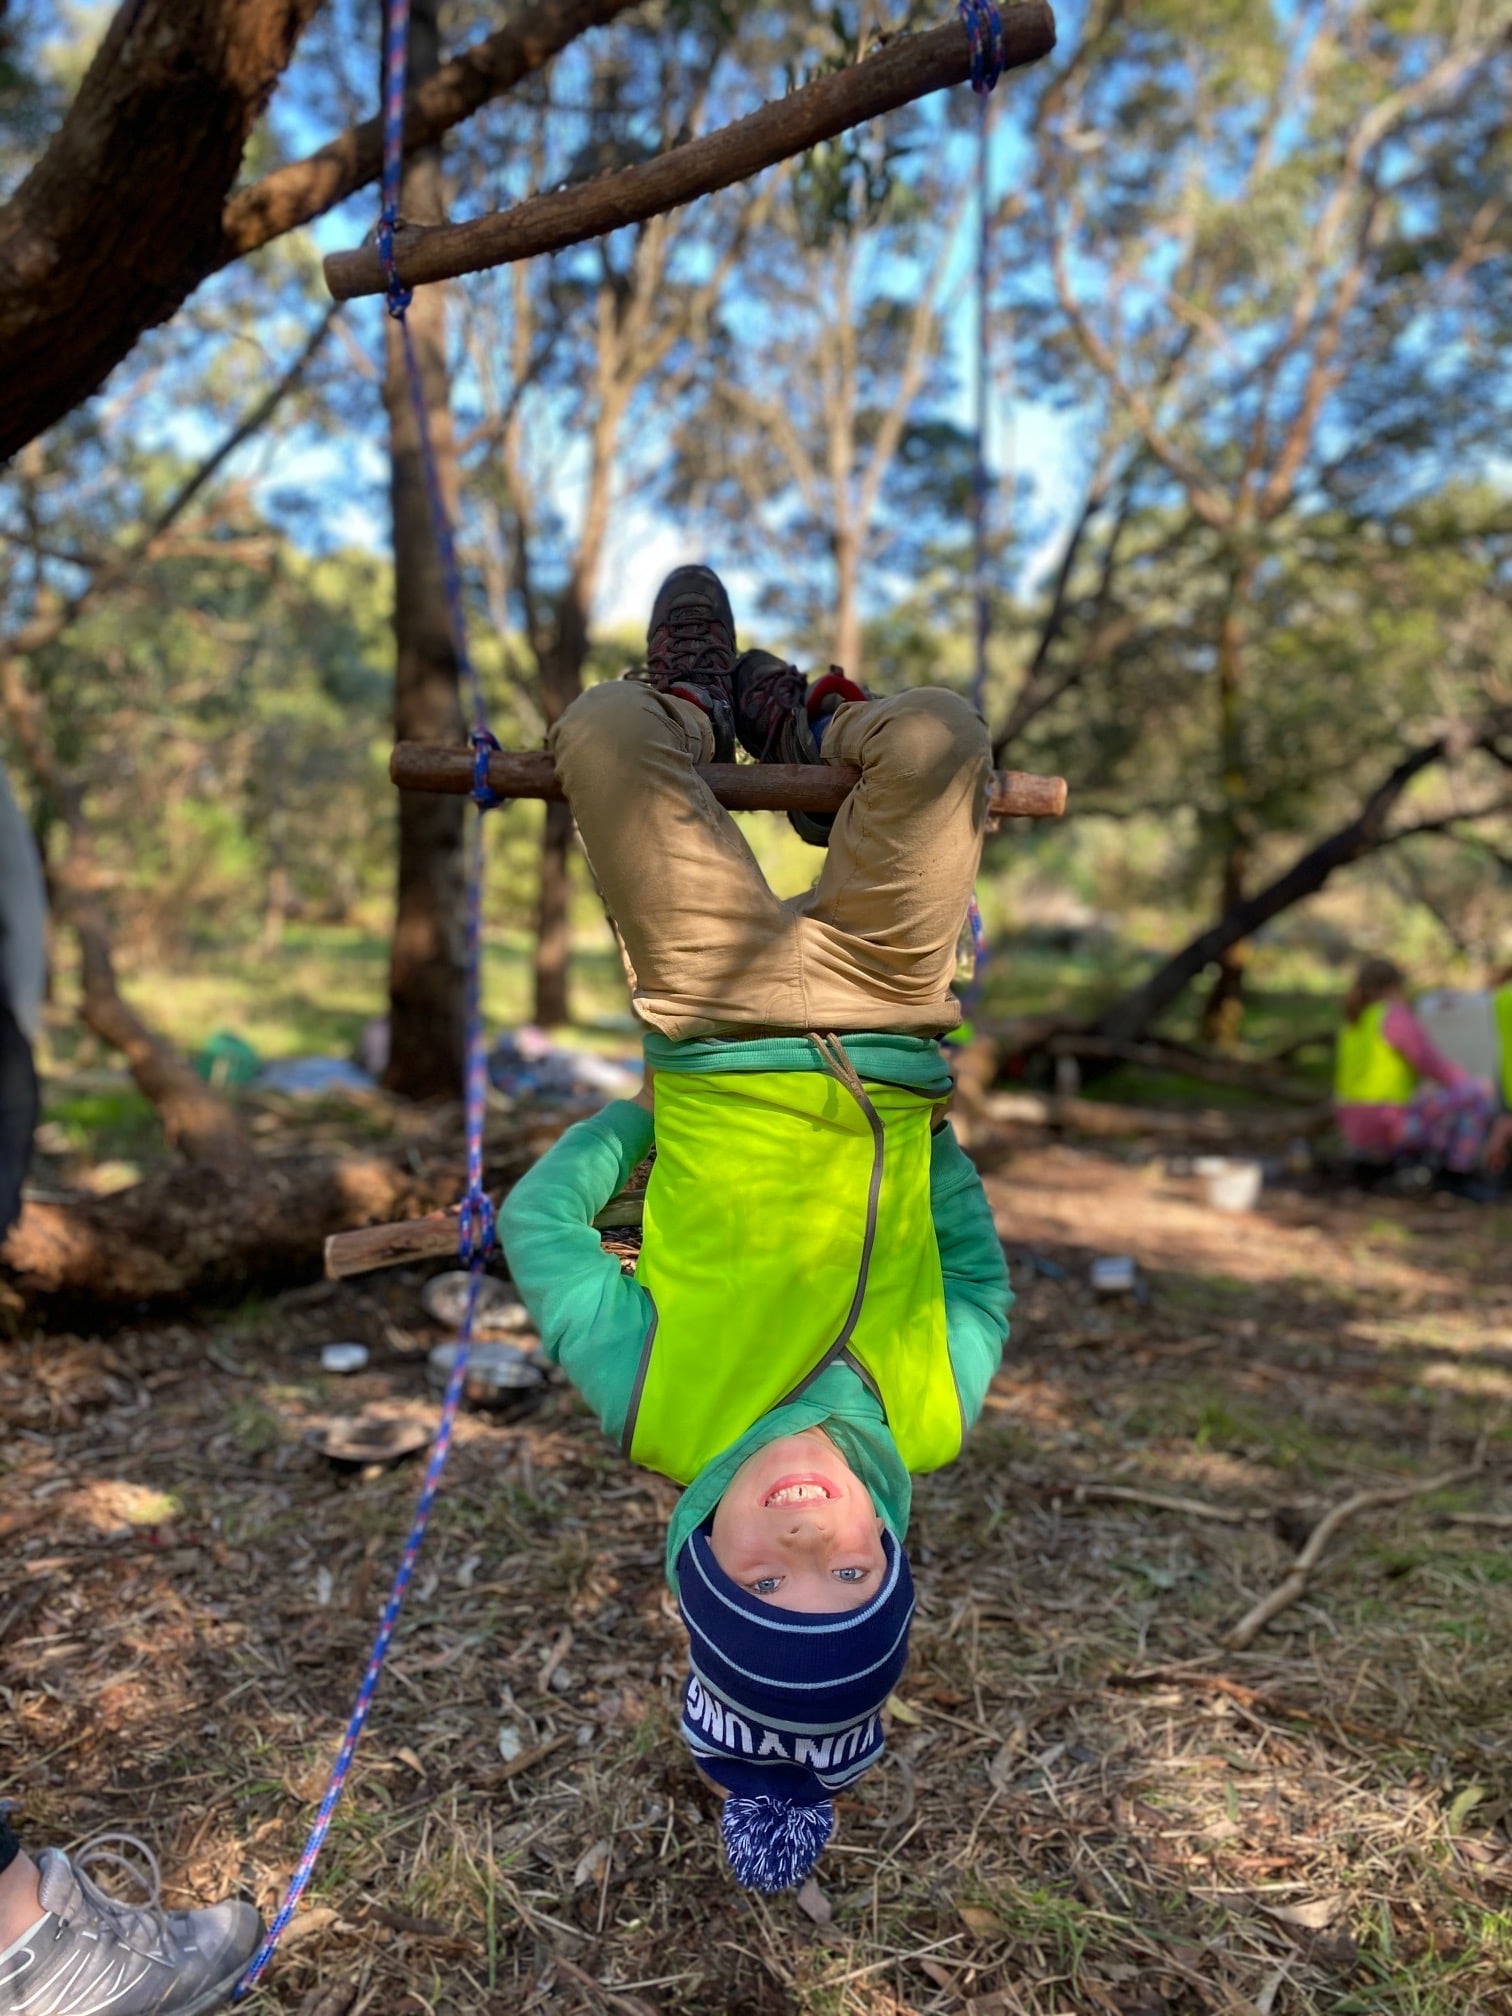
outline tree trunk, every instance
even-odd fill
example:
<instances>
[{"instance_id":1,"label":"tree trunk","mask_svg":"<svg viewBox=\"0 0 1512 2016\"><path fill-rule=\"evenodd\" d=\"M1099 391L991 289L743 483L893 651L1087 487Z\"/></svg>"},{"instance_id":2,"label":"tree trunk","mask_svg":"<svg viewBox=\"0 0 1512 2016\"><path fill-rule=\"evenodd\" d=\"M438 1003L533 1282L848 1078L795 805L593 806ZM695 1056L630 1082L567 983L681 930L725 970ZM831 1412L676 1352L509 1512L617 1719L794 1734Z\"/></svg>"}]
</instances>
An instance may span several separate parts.
<instances>
[{"instance_id":1,"label":"tree trunk","mask_svg":"<svg viewBox=\"0 0 1512 2016\"><path fill-rule=\"evenodd\" d=\"M534 959L534 1022L545 1029L563 1026L570 1020L570 892L569 865L573 832L572 808L563 801L547 802L542 835Z\"/></svg>"},{"instance_id":2,"label":"tree trunk","mask_svg":"<svg viewBox=\"0 0 1512 2016\"><path fill-rule=\"evenodd\" d=\"M1321 889L1336 871L1393 842L1385 823L1410 783L1424 770L1467 745L1463 739L1442 737L1409 753L1391 771L1350 821L1301 855L1287 870L1186 944L1141 985L1115 1000L1091 1025L1093 1033L1116 1042L1130 1042L1142 1036L1208 966L1275 917ZM1486 730L1479 739L1484 743L1492 731Z\"/></svg>"},{"instance_id":3,"label":"tree trunk","mask_svg":"<svg viewBox=\"0 0 1512 2016\"><path fill-rule=\"evenodd\" d=\"M863 669L863 654L858 599L858 540L851 531L836 530L833 541L833 554L836 573L836 599L831 662L840 666L849 677L859 683Z\"/></svg>"},{"instance_id":4,"label":"tree trunk","mask_svg":"<svg viewBox=\"0 0 1512 2016\"><path fill-rule=\"evenodd\" d=\"M1243 903L1252 850L1244 746L1244 613L1254 573L1254 559L1246 553L1233 562L1220 627L1217 652L1218 750L1221 777L1223 854L1220 881L1220 916L1232 915ZM1200 1032L1210 1043L1227 1044L1236 1040L1242 1028L1244 979L1249 957L1249 947L1241 941L1225 947L1218 959L1218 970L1203 1009Z\"/></svg>"},{"instance_id":5,"label":"tree trunk","mask_svg":"<svg viewBox=\"0 0 1512 2016\"><path fill-rule=\"evenodd\" d=\"M533 1019L539 1028L557 1028L570 1021L570 957L571 947L569 866L574 828L570 805L548 801L542 830L539 883L535 924ZM582 669L587 657L589 584L580 562L555 608L555 632L548 650L538 652L541 697L548 722L554 724L582 690Z\"/></svg>"},{"instance_id":6,"label":"tree trunk","mask_svg":"<svg viewBox=\"0 0 1512 2016\"><path fill-rule=\"evenodd\" d=\"M391 1043L384 1084L391 1092L414 1099L456 1095L464 1070L465 964L464 801L442 802L402 793L398 805L397 899L389 985ZM419 433L412 405L399 324L387 319L385 395L390 427L396 646L394 737L459 743L464 731L444 575L432 521ZM450 414L443 289L417 291L408 316L443 493L454 513L456 465ZM428 148L405 163L400 212L413 222L440 222L444 211L440 150ZM411 17L409 84L412 89L439 66L436 0L416 0Z\"/></svg>"}]
</instances>

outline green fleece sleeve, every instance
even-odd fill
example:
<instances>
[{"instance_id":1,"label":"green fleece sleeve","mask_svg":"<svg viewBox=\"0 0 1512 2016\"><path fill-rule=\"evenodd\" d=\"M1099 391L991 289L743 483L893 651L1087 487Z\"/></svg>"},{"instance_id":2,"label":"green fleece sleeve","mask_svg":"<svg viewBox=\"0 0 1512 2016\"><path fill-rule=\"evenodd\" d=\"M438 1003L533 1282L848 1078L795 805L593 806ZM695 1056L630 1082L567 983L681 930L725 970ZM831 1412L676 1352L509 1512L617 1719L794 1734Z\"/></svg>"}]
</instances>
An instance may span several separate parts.
<instances>
[{"instance_id":1,"label":"green fleece sleeve","mask_svg":"<svg viewBox=\"0 0 1512 2016\"><path fill-rule=\"evenodd\" d=\"M544 1355L564 1371L612 1438L620 1439L646 1333L653 1314L651 1298L603 1248L592 1221L648 1152L653 1138L652 1117L634 1102L618 1101L569 1130L508 1194L498 1218L501 1242L513 1280L540 1333Z\"/></svg>"},{"instance_id":2,"label":"green fleece sleeve","mask_svg":"<svg viewBox=\"0 0 1512 2016\"><path fill-rule=\"evenodd\" d=\"M1013 1300L1006 1261L981 1179L947 1125L932 1137L931 1208L942 1265L949 1353L967 1429L978 1420L989 1384L999 1366L1009 1331L1008 1313Z\"/></svg>"}]
</instances>

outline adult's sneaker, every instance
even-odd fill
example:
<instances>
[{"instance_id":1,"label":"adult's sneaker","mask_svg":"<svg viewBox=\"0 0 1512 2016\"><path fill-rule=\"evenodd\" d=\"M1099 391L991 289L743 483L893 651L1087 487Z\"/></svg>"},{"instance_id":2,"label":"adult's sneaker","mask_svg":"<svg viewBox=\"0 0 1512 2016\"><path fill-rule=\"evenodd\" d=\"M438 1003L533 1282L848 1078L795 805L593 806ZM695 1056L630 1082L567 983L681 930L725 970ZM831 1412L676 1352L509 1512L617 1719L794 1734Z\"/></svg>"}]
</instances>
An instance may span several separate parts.
<instances>
[{"instance_id":1,"label":"adult's sneaker","mask_svg":"<svg viewBox=\"0 0 1512 2016\"><path fill-rule=\"evenodd\" d=\"M104 1835L80 1850L73 1863L59 1850L43 1850L37 1858L40 1900L45 1914L35 1928L0 1956L0 2016L147 2016L200 2016L225 2002L262 1941L262 1921L252 1905L234 1901L184 1913L161 1908L157 1864L149 1849L130 1835ZM150 1872L151 1901L142 1908L110 1898L85 1872L87 1863L131 1866L123 1849L140 1858Z\"/></svg>"},{"instance_id":2,"label":"adult's sneaker","mask_svg":"<svg viewBox=\"0 0 1512 2016\"><path fill-rule=\"evenodd\" d=\"M714 731L714 761L732 761L735 743L733 686L736 657L735 627L728 595L718 575L706 565L686 565L673 570L663 582L654 601L648 629L646 664L639 676L656 690L690 701L708 715Z\"/></svg>"},{"instance_id":3,"label":"adult's sneaker","mask_svg":"<svg viewBox=\"0 0 1512 2016\"><path fill-rule=\"evenodd\" d=\"M735 730L741 745L756 761L789 764L817 763L822 760L821 746L825 727L838 705L868 697L836 667L810 686L800 669L763 650L750 650L740 656L734 669ZM828 843L835 816L797 811L788 814L791 825L808 843L823 847Z\"/></svg>"}]
</instances>

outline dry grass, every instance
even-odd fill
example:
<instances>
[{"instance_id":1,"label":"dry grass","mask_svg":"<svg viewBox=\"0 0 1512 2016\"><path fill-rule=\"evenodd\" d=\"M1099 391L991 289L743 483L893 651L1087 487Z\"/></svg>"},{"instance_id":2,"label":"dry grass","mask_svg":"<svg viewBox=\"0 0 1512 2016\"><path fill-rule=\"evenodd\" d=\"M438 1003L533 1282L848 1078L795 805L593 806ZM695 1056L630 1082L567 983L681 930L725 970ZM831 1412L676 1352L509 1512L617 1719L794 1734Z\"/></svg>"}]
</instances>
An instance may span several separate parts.
<instances>
[{"instance_id":1,"label":"dry grass","mask_svg":"<svg viewBox=\"0 0 1512 2016\"><path fill-rule=\"evenodd\" d=\"M260 2006L310 2016L607 2011L725 2016L1072 2016L1512 2016L1512 1565L1504 1533L1444 1517L1509 1509L1512 1265L1507 1213L1284 1197L1251 1220L1219 1220L1156 1175L1062 1148L1006 1161L991 1180L1005 1235L1066 1269L1056 1281L1020 1265L1015 1347L966 1460L920 1487L913 1543L922 1610L887 1763L847 1800L813 1909L741 1896L720 1870L712 1805L671 1738L681 1645L659 1572L666 1487L623 1466L565 1392L524 1424L467 1420L371 1727L314 1887ZM0 1576L0 1771L35 1845L124 1824L152 1838L172 1876L172 1902L244 1887L270 1908L292 1866L351 1697L417 1482L415 1468L342 1482L302 1440L331 1405L424 1394L414 1285L390 1278L361 1291L305 1291L216 1322L11 1346L0 1361L5 1560ZM1343 1532L1307 1595L1242 1655L1222 1651L1223 1632L1277 1578L1317 1512L1361 1484L1429 1476L1464 1459L1489 1429L1487 1476L1451 1496L1366 1515ZM1096 1306L1080 1285L1094 1250L1133 1250L1153 1272L1148 1305ZM1239 1525L1075 1491L1089 1480L1256 1512ZM371 1371L337 1388L318 1373L318 1345L342 1335L374 1347Z\"/></svg>"}]
</instances>

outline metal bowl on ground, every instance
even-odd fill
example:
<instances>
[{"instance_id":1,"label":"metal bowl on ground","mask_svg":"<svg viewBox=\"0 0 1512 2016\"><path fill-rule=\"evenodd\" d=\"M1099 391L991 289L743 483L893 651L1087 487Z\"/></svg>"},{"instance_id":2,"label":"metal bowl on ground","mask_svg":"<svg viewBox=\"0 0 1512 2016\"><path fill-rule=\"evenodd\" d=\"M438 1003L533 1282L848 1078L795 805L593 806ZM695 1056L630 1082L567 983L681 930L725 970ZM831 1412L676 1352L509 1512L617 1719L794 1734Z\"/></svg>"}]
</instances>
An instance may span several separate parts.
<instances>
[{"instance_id":1,"label":"metal bowl on ground","mask_svg":"<svg viewBox=\"0 0 1512 2016\"><path fill-rule=\"evenodd\" d=\"M413 1414L393 1413L374 1408L352 1415L331 1420L310 1429L305 1439L336 1467L349 1470L386 1467L411 1457L429 1446L434 1432L432 1423Z\"/></svg>"},{"instance_id":2,"label":"metal bowl on ground","mask_svg":"<svg viewBox=\"0 0 1512 2016\"><path fill-rule=\"evenodd\" d=\"M462 1393L469 1406L494 1413L512 1414L528 1412L544 1394L547 1386L547 1371L531 1354L508 1344L484 1342L471 1345ZM428 1378L434 1389L444 1391L450 1380L459 1348L455 1342L436 1346L428 1355Z\"/></svg>"},{"instance_id":3,"label":"metal bowl on ground","mask_svg":"<svg viewBox=\"0 0 1512 2016\"><path fill-rule=\"evenodd\" d=\"M480 1283L474 1329L478 1335L509 1335L532 1328L528 1313L510 1285L492 1276L485 1275ZM423 1308L432 1320L452 1330L459 1328L465 1311L470 1275L466 1270L453 1270L434 1277L423 1286L420 1297Z\"/></svg>"}]
</instances>

